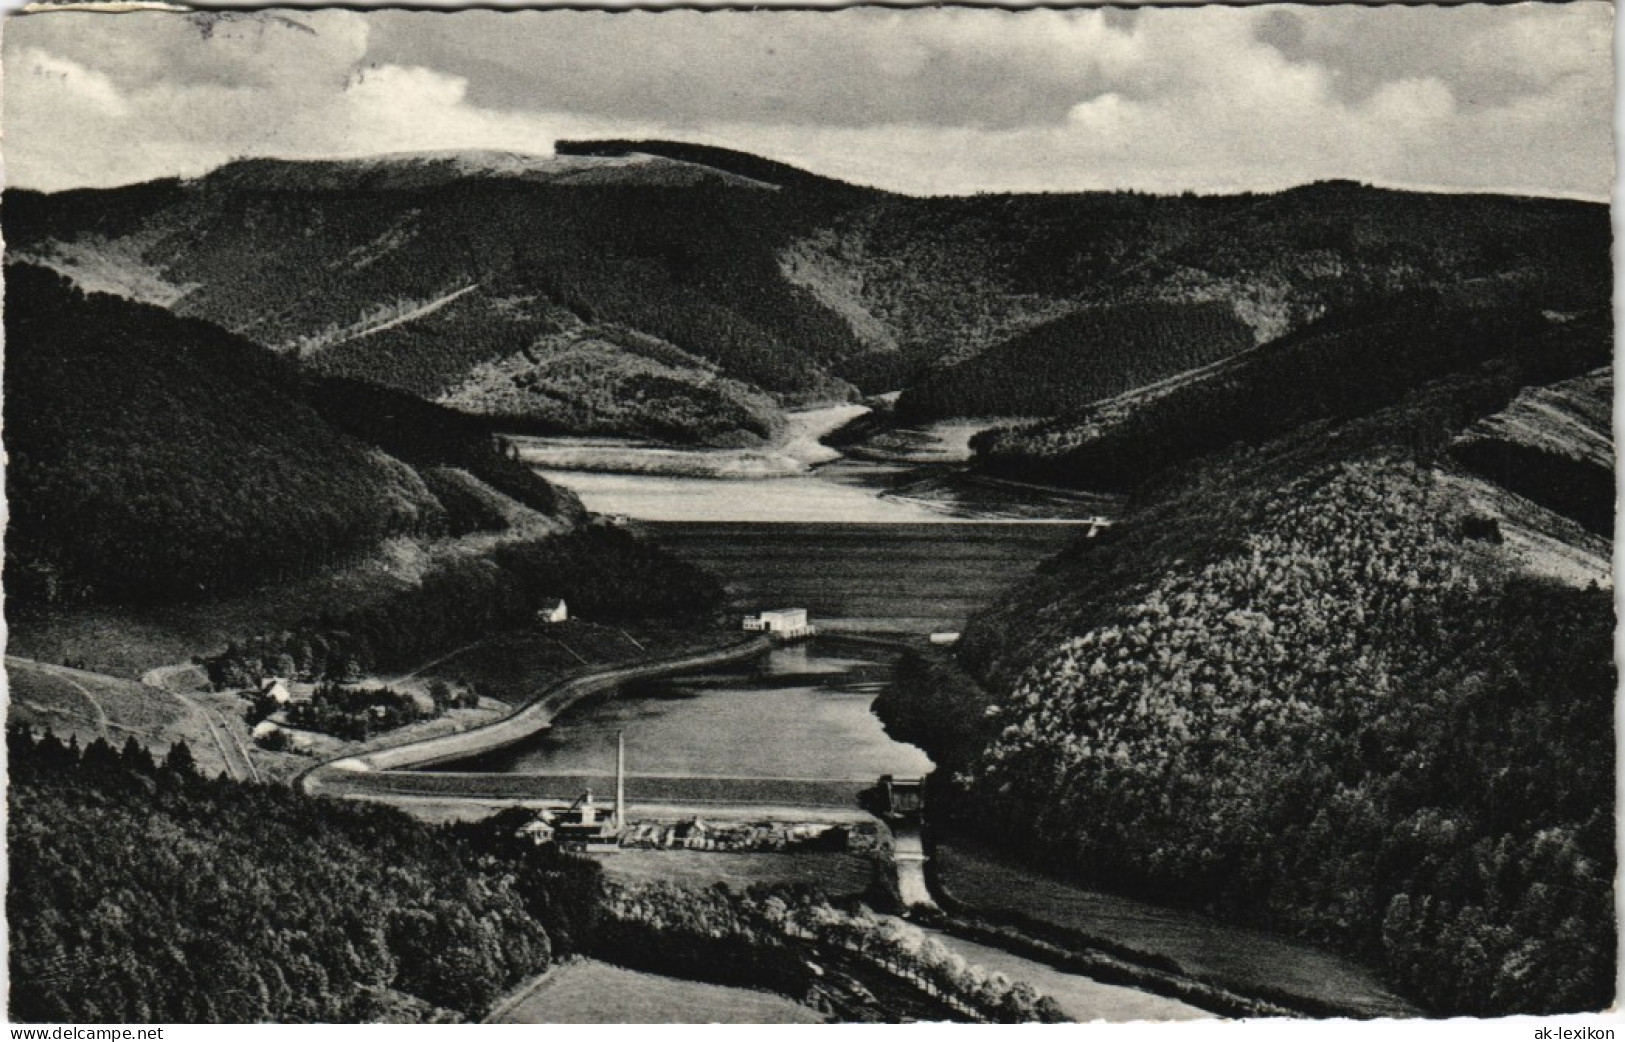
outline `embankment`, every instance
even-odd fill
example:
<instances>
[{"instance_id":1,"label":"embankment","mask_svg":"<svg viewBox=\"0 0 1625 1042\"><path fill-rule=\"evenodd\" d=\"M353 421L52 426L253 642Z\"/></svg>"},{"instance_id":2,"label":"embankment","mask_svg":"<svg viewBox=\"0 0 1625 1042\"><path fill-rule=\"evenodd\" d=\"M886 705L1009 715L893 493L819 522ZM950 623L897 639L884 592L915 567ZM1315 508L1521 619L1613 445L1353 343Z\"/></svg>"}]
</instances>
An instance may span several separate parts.
<instances>
[{"instance_id":1,"label":"embankment","mask_svg":"<svg viewBox=\"0 0 1625 1042\"><path fill-rule=\"evenodd\" d=\"M441 736L324 763L302 774L296 783L309 795L333 794L335 781L361 773L398 772L474 756L517 743L551 726L557 715L579 700L632 681L653 679L669 674L742 660L767 651L771 645L767 637L752 637L707 652L649 660L605 670L581 673L559 680L528 705L495 722L455 734Z\"/></svg>"}]
</instances>

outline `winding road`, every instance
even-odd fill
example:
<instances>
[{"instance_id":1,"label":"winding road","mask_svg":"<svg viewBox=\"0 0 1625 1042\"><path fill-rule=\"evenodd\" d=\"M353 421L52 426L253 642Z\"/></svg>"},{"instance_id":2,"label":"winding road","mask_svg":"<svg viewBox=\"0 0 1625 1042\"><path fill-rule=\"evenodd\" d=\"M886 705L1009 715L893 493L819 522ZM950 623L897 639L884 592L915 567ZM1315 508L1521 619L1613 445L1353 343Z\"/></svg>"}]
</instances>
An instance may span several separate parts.
<instances>
[{"instance_id":1,"label":"winding road","mask_svg":"<svg viewBox=\"0 0 1625 1042\"><path fill-rule=\"evenodd\" d=\"M36 660L6 656L5 661L8 666L34 669L56 678L67 684L90 704L102 737L109 742L113 741L112 730L116 725L111 723L103 707L92 691L78 680L79 676L96 677L100 675Z\"/></svg>"},{"instance_id":2,"label":"winding road","mask_svg":"<svg viewBox=\"0 0 1625 1042\"><path fill-rule=\"evenodd\" d=\"M584 697L630 682L746 659L768 651L772 645L767 637L753 637L707 652L646 660L629 665L577 674L557 681L532 703L495 722L448 735L439 736L358 755L341 757L309 769L295 780L305 793L394 803L405 797L430 795L440 799L484 800L514 797L502 790L509 775L458 774L454 791L448 791L430 775L413 777L412 769L462 759L514 744L550 727L559 713ZM525 794L531 798L542 798L542 793Z\"/></svg>"}]
</instances>

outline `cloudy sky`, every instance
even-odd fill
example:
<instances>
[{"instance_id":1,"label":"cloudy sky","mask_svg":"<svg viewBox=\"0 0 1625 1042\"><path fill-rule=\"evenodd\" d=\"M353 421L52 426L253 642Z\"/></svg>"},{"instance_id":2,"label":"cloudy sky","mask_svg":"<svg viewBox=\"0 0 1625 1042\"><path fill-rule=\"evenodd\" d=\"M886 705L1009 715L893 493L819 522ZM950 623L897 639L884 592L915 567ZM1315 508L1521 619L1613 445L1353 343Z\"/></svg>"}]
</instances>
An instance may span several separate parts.
<instances>
[{"instance_id":1,"label":"cloudy sky","mask_svg":"<svg viewBox=\"0 0 1625 1042\"><path fill-rule=\"evenodd\" d=\"M4 164L8 183L51 190L201 173L237 155L304 157L475 147L546 153L559 137L662 136L742 148L847 179L915 193L1131 187L1156 191L1266 189L1332 176L1414 187L1503 190L1606 198L1613 181L1611 9L1605 2L1447 8L1271 7L1120 11L850 10L823 12L277 12L221 15L48 13L10 19L4 37Z\"/></svg>"}]
</instances>

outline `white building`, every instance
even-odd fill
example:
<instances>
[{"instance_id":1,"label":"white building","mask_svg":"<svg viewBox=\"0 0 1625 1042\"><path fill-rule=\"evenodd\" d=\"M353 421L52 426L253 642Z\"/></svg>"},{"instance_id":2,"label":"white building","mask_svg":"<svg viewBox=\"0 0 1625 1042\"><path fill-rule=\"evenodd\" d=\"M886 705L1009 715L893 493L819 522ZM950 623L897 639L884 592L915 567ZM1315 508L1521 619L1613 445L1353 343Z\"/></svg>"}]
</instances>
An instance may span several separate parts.
<instances>
[{"instance_id":1,"label":"white building","mask_svg":"<svg viewBox=\"0 0 1625 1042\"><path fill-rule=\"evenodd\" d=\"M550 598L543 601L541 609L537 612L537 621L546 624L551 624L564 622L568 620L568 610L564 599Z\"/></svg>"},{"instance_id":2,"label":"white building","mask_svg":"<svg viewBox=\"0 0 1625 1042\"><path fill-rule=\"evenodd\" d=\"M555 837L555 828L544 812L518 830L518 835L522 838L529 839L533 844L540 845L552 842Z\"/></svg>"},{"instance_id":3,"label":"white building","mask_svg":"<svg viewBox=\"0 0 1625 1042\"><path fill-rule=\"evenodd\" d=\"M784 639L794 639L813 635L814 629L810 623L806 609L796 608L764 611L754 616L746 616L743 621L743 630L765 632Z\"/></svg>"}]
</instances>

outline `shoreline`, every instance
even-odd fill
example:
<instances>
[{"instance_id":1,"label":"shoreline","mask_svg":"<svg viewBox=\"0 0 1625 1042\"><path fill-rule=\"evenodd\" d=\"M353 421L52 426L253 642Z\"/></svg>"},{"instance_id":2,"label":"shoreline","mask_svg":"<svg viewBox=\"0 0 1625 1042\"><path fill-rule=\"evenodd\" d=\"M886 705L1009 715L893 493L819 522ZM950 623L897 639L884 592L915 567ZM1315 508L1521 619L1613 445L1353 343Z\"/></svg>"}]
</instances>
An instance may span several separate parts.
<instances>
[{"instance_id":1,"label":"shoreline","mask_svg":"<svg viewBox=\"0 0 1625 1042\"><path fill-rule=\"evenodd\" d=\"M498 720L464 731L423 739L364 753L349 754L312 766L295 777L292 784L307 795L339 794L323 790L344 788L339 778L399 771L480 755L514 744L550 727L556 717L579 700L630 681L656 678L668 674L741 660L769 651L773 643L766 636L738 640L710 651L651 659L632 664L582 672L556 680L533 701Z\"/></svg>"},{"instance_id":2,"label":"shoreline","mask_svg":"<svg viewBox=\"0 0 1625 1042\"><path fill-rule=\"evenodd\" d=\"M786 426L779 436L764 445L747 448L702 448L628 439L552 436L503 435L517 448L521 461L534 468L581 473L600 473L726 481L764 480L804 476L816 467L842 458L840 452L821 443L821 438L869 411L864 405L828 405L786 413Z\"/></svg>"}]
</instances>

